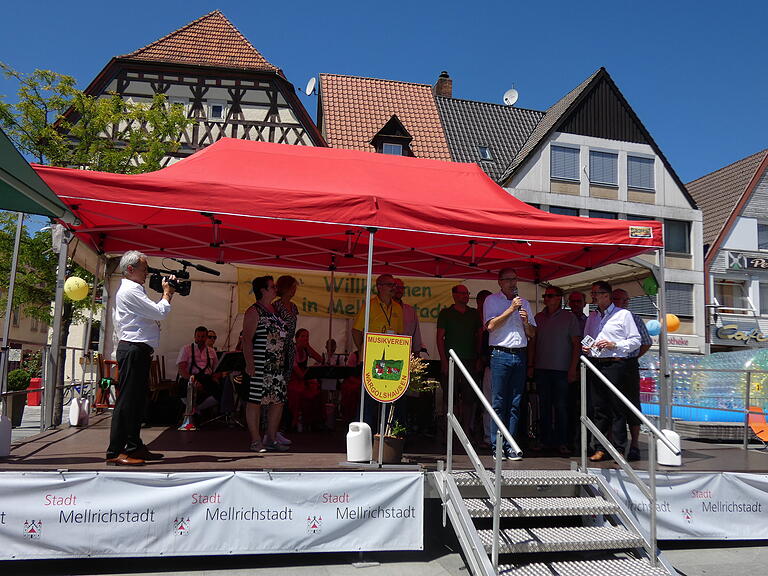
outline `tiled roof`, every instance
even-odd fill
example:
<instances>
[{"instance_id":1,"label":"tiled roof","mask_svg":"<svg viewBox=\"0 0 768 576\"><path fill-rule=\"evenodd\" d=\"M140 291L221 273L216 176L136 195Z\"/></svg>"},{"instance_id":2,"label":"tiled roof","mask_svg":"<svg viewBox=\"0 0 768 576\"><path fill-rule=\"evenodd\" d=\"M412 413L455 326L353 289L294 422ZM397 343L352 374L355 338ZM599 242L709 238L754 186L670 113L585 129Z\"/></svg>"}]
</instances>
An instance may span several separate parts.
<instances>
[{"instance_id":1,"label":"tiled roof","mask_svg":"<svg viewBox=\"0 0 768 576\"><path fill-rule=\"evenodd\" d=\"M132 60L149 61L240 69L279 72L278 68L268 62L221 12L217 10L204 16L152 43L120 58Z\"/></svg>"},{"instance_id":2,"label":"tiled roof","mask_svg":"<svg viewBox=\"0 0 768 576\"><path fill-rule=\"evenodd\" d=\"M545 114L544 112L519 108L497 104L449 98L437 97L436 102L440 113L453 160L459 162L477 163L493 179L498 181L515 156L534 130L537 124ZM488 146L493 160L481 160L479 146Z\"/></svg>"},{"instance_id":3,"label":"tiled roof","mask_svg":"<svg viewBox=\"0 0 768 576\"><path fill-rule=\"evenodd\" d=\"M360 77L330 74L320 74L320 96L322 100L322 131L329 147L373 151L370 141L395 114L413 138L412 151L416 157L451 161L451 157L430 85Z\"/></svg>"},{"instance_id":4,"label":"tiled roof","mask_svg":"<svg viewBox=\"0 0 768 576\"><path fill-rule=\"evenodd\" d=\"M687 184L686 187L695 200L703 215L703 241L705 245L712 245L721 233L729 217L745 193L749 183L755 175L757 169L768 154L768 148L715 171Z\"/></svg>"},{"instance_id":5,"label":"tiled roof","mask_svg":"<svg viewBox=\"0 0 768 576\"><path fill-rule=\"evenodd\" d=\"M542 141L555 127L578 98L592 82L604 69L602 68L594 73L579 85L550 107L546 112L523 146L520 149L512 162L505 171L499 181L503 181L509 178L512 174L527 158L537 147Z\"/></svg>"}]
</instances>

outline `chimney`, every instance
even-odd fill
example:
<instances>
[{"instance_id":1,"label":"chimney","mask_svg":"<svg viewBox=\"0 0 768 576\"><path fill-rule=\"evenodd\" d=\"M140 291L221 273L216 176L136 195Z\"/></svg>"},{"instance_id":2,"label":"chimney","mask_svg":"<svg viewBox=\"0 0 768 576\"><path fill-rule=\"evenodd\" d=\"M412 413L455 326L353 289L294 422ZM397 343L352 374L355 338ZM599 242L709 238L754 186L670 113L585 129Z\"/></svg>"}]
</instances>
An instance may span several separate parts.
<instances>
[{"instance_id":1,"label":"chimney","mask_svg":"<svg viewBox=\"0 0 768 576\"><path fill-rule=\"evenodd\" d=\"M447 71L442 71L439 76L437 81L433 87L433 94L437 96L448 98L452 98L452 80L449 75Z\"/></svg>"}]
</instances>

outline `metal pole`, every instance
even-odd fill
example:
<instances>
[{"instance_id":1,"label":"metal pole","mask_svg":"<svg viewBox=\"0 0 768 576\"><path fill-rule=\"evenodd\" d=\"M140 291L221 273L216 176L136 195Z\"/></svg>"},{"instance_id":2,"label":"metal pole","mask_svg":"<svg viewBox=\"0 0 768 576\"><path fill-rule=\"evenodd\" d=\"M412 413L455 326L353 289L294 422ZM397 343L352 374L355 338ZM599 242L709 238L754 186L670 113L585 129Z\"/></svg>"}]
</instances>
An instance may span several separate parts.
<instances>
[{"instance_id":1,"label":"metal pole","mask_svg":"<svg viewBox=\"0 0 768 576\"><path fill-rule=\"evenodd\" d=\"M651 549L649 552L651 565L655 567L657 564L657 554L656 550L657 536L656 477L655 473L656 469L656 447L657 441L652 434L649 440L649 456L648 460L649 472L649 490L652 497L650 503L650 541Z\"/></svg>"},{"instance_id":2,"label":"metal pole","mask_svg":"<svg viewBox=\"0 0 768 576\"><path fill-rule=\"evenodd\" d=\"M751 372L749 369L746 373L745 405L744 422L743 449L748 451L749 439L750 439L749 428L750 407L751 401Z\"/></svg>"},{"instance_id":3,"label":"metal pole","mask_svg":"<svg viewBox=\"0 0 768 576\"><path fill-rule=\"evenodd\" d=\"M501 497L502 475L503 440L501 431L497 429L496 436L496 443L494 469L495 482L494 485L494 504L492 529L493 533L492 550L492 564L496 572L498 572L498 555L500 523L500 516L502 501Z\"/></svg>"},{"instance_id":4,"label":"metal pole","mask_svg":"<svg viewBox=\"0 0 768 576\"><path fill-rule=\"evenodd\" d=\"M581 413L580 417L581 423L581 469L582 473L587 473L587 445L588 435L586 423L587 415L587 369L586 364L582 361L580 361L580 375L581 379L580 398L581 405L580 409Z\"/></svg>"},{"instance_id":5,"label":"metal pole","mask_svg":"<svg viewBox=\"0 0 768 576\"><path fill-rule=\"evenodd\" d=\"M13 255L11 263L10 280L8 290L2 344L2 356L0 359L0 393L6 392L9 345L9 335L13 305L13 301L20 243L23 227L24 214L20 211L17 215L17 222ZM5 412L7 412L7 401L3 403Z\"/></svg>"},{"instance_id":6,"label":"metal pole","mask_svg":"<svg viewBox=\"0 0 768 576\"><path fill-rule=\"evenodd\" d=\"M333 328L334 299L334 292L335 286L334 282L335 270L335 264L332 264L331 269L331 274L330 278L331 282L330 291L329 314L328 336L328 340L331 340L332 336ZM330 357L326 360L330 363Z\"/></svg>"},{"instance_id":7,"label":"metal pole","mask_svg":"<svg viewBox=\"0 0 768 576\"><path fill-rule=\"evenodd\" d=\"M379 467L382 467L383 461L383 456L384 440L386 429L386 424L387 404L381 402L380 407L380 425L378 459L378 463Z\"/></svg>"},{"instance_id":8,"label":"metal pole","mask_svg":"<svg viewBox=\"0 0 768 576\"><path fill-rule=\"evenodd\" d=\"M362 363L362 357L364 353L364 346L369 327L371 291L372 287L372 265L374 242L374 236L377 228L368 228L369 235L366 286L365 313L365 328L363 340L363 349L358 351L359 356L358 361ZM361 375L361 388L359 421L364 422L364 405L366 392L364 379L365 377L365 367L363 367Z\"/></svg>"},{"instance_id":9,"label":"metal pole","mask_svg":"<svg viewBox=\"0 0 768 576\"><path fill-rule=\"evenodd\" d=\"M67 256L67 248L71 233L60 225L55 226L61 226L61 239L58 248L59 259L57 271L56 292L54 308L54 321L51 345L48 361L49 370L47 375L44 394L46 398L46 405L44 415L46 429L52 427L54 419L55 397L55 391L59 381L61 334L63 307L63 290L66 272Z\"/></svg>"},{"instance_id":10,"label":"metal pole","mask_svg":"<svg viewBox=\"0 0 768 576\"><path fill-rule=\"evenodd\" d=\"M448 388L447 408L446 417L446 432L447 436L446 449L446 469L448 474L452 474L452 440L453 432L452 428L453 402L453 396L455 373L455 361L449 354Z\"/></svg>"},{"instance_id":11,"label":"metal pole","mask_svg":"<svg viewBox=\"0 0 768 576\"><path fill-rule=\"evenodd\" d=\"M660 427L663 429L672 429L672 423L671 408L672 400L671 377L669 369L668 334L666 318L665 273L665 248L661 247L658 252L659 256L659 282L658 299L659 320L661 327L661 331L659 337L659 350L660 388L659 400L660 402Z\"/></svg>"}]
</instances>

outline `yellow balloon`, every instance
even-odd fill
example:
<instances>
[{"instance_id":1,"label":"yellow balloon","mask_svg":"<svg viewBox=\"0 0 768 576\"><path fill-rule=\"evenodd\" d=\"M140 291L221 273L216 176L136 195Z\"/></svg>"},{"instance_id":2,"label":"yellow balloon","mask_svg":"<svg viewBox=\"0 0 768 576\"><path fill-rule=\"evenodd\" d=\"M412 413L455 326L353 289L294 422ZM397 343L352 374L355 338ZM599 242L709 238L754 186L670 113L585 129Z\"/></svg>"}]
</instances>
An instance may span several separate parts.
<instances>
[{"instance_id":1,"label":"yellow balloon","mask_svg":"<svg viewBox=\"0 0 768 576\"><path fill-rule=\"evenodd\" d=\"M666 314L666 320L667 328L668 332L676 332L680 327L680 320L676 315L672 314Z\"/></svg>"},{"instance_id":2,"label":"yellow balloon","mask_svg":"<svg viewBox=\"0 0 768 576\"><path fill-rule=\"evenodd\" d=\"M67 297L74 301L78 301L83 299L88 295L89 289L88 284L81 278L72 276L65 281L64 288L64 292Z\"/></svg>"}]
</instances>

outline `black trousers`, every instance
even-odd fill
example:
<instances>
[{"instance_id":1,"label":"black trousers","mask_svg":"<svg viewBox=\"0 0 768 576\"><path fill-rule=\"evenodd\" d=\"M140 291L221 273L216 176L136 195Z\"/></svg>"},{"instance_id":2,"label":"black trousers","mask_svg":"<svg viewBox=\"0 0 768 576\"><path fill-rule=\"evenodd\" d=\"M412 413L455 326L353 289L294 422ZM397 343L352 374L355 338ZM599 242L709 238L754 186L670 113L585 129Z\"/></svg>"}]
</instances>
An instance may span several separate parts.
<instances>
[{"instance_id":1,"label":"black trousers","mask_svg":"<svg viewBox=\"0 0 768 576\"><path fill-rule=\"evenodd\" d=\"M623 455L626 447L627 439L627 425L626 416L627 410L625 406L612 391L611 391L595 376L589 371L592 407L592 419L595 425L603 435L610 438L613 446ZM617 358L609 362L594 362L600 372L626 396L629 388L629 382L626 358ZM594 437L594 450L603 450L602 444Z\"/></svg>"},{"instance_id":2,"label":"black trousers","mask_svg":"<svg viewBox=\"0 0 768 576\"><path fill-rule=\"evenodd\" d=\"M117 388L118 396L111 423L110 441L107 451L107 458L115 457L122 453L130 453L141 448L143 444L140 438L140 431L150 371L153 349L145 343L139 343L120 341L116 354L118 365L119 380Z\"/></svg>"}]
</instances>

